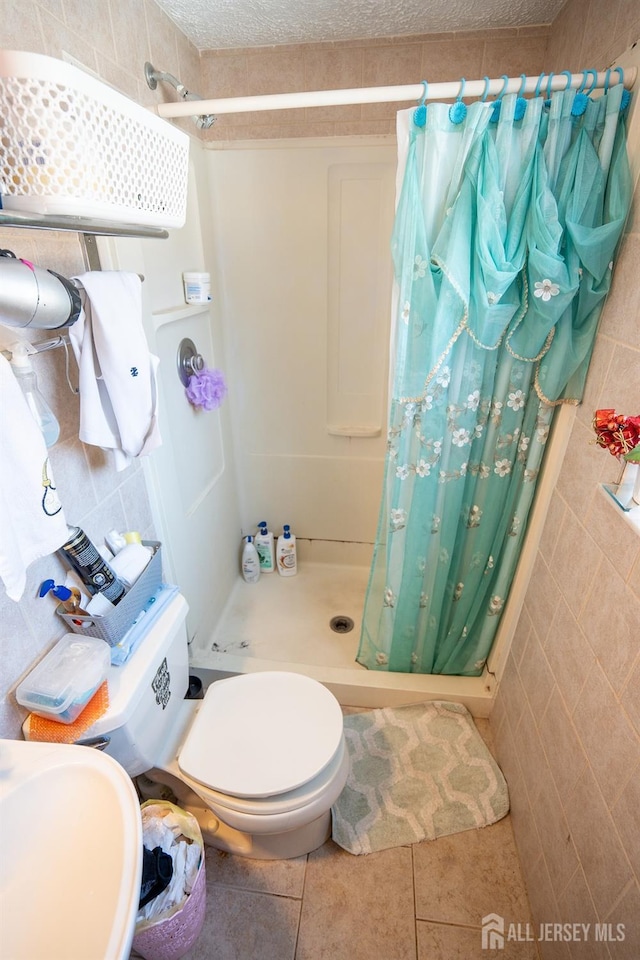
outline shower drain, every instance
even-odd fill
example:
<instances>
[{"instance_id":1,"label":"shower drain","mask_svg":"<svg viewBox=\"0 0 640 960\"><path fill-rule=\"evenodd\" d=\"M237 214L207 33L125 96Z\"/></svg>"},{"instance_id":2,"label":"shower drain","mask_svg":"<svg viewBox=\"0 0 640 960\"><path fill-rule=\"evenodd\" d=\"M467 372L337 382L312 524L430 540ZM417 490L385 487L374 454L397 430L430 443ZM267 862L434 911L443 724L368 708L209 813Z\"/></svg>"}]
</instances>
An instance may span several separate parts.
<instances>
[{"instance_id":1,"label":"shower drain","mask_svg":"<svg viewBox=\"0 0 640 960\"><path fill-rule=\"evenodd\" d=\"M353 629L354 625L353 619L345 615L339 615L334 617L330 621L330 626L331 630L337 633L345 633L349 632Z\"/></svg>"}]
</instances>

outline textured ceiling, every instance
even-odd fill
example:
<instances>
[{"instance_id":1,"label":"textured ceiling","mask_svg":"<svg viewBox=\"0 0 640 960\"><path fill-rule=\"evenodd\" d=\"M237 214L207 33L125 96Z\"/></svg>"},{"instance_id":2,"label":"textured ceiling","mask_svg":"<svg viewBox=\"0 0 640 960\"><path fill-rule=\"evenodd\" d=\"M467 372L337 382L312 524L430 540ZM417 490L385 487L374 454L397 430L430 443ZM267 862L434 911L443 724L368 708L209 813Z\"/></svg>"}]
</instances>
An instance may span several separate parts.
<instances>
[{"instance_id":1,"label":"textured ceiling","mask_svg":"<svg viewBox=\"0 0 640 960\"><path fill-rule=\"evenodd\" d=\"M199 50L357 39L551 23L567 0L155 0Z\"/></svg>"}]
</instances>

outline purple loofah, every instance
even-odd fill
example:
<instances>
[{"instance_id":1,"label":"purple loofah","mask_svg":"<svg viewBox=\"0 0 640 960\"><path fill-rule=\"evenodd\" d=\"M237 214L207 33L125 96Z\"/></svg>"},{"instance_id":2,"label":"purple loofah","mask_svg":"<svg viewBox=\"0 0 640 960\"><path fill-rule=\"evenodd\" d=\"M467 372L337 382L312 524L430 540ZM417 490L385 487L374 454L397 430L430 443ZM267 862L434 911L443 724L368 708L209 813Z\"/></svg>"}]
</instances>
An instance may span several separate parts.
<instances>
[{"instance_id":1,"label":"purple loofah","mask_svg":"<svg viewBox=\"0 0 640 960\"><path fill-rule=\"evenodd\" d=\"M219 407L227 393L227 388L223 374L220 370L206 368L199 373L192 375L186 388L186 397L192 405L209 411Z\"/></svg>"}]
</instances>

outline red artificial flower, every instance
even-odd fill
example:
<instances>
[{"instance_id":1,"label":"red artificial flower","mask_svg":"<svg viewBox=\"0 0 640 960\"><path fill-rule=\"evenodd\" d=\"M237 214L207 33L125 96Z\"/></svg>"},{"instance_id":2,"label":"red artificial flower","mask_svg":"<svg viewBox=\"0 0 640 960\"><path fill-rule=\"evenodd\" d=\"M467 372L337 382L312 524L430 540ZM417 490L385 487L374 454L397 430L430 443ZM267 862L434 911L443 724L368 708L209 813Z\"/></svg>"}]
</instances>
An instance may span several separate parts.
<instances>
[{"instance_id":1,"label":"red artificial flower","mask_svg":"<svg viewBox=\"0 0 640 960\"><path fill-rule=\"evenodd\" d=\"M640 442L640 416L627 417L616 414L615 410L610 408L596 410L593 420L593 427L596 434L596 443L606 449L614 456L618 458L628 456Z\"/></svg>"}]
</instances>

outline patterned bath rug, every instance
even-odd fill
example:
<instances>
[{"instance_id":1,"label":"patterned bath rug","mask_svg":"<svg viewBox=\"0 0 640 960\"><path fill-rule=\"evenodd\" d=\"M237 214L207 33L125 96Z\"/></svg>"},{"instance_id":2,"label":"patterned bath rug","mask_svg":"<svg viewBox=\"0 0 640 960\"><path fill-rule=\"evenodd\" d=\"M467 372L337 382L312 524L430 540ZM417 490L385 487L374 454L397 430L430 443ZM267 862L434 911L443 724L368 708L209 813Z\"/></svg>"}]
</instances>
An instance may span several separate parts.
<instances>
[{"instance_id":1,"label":"patterned bath rug","mask_svg":"<svg viewBox=\"0 0 640 960\"><path fill-rule=\"evenodd\" d=\"M508 789L503 775L482 739L467 709L458 703L435 701L396 708L384 708L345 716L344 724L351 769L344 790L332 808L332 837L337 844L353 854L365 854L488 825L502 819L509 811Z\"/></svg>"}]
</instances>

